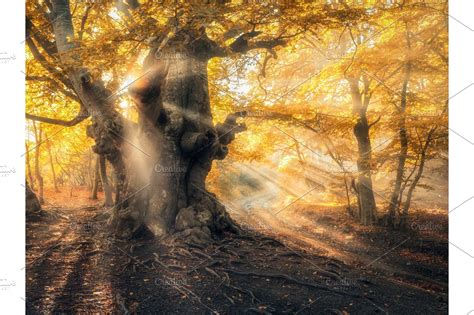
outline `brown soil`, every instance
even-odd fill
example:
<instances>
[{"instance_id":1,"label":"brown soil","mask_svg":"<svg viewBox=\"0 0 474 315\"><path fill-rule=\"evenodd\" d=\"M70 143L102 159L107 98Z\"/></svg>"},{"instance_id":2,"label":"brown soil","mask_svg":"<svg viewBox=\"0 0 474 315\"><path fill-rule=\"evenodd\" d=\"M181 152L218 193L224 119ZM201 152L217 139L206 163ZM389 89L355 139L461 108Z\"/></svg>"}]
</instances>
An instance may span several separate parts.
<instances>
[{"instance_id":1,"label":"brown soil","mask_svg":"<svg viewBox=\"0 0 474 315\"><path fill-rule=\"evenodd\" d=\"M271 221L263 214L243 222L245 215L234 214L235 218L249 230L243 236L228 235L206 248L169 239L161 241L147 240L128 242L109 237L106 227L105 211L98 202L87 200L87 193L78 193L74 199L81 207L73 207L67 197L48 198L50 202L41 216L27 220L27 304L27 314L72 313L166 314L375 314L447 314L447 244L446 215L424 212L416 213L413 229L409 232L391 231L381 228L360 227L341 210L302 208L288 216L297 214L301 219L294 224L283 223L286 217Z\"/></svg>"}]
</instances>

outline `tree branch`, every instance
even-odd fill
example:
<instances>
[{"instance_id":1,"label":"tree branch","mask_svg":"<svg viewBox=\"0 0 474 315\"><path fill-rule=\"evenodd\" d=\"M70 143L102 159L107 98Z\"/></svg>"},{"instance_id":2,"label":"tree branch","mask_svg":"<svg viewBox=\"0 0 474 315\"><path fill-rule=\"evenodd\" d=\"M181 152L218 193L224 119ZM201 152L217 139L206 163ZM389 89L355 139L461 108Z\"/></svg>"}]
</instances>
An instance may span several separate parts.
<instances>
[{"instance_id":1,"label":"tree branch","mask_svg":"<svg viewBox=\"0 0 474 315\"><path fill-rule=\"evenodd\" d=\"M375 121L369 124L369 129L380 121L381 117L380 115Z\"/></svg>"},{"instance_id":2,"label":"tree branch","mask_svg":"<svg viewBox=\"0 0 474 315\"><path fill-rule=\"evenodd\" d=\"M78 98L76 94L68 90L61 86L58 82L53 79L49 77L41 76L30 76L28 75L24 78L29 81L34 81L49 82L54 85L54 86L59 92L79 103L81 103L80 99Z\"/></svg>"},{"instance_id":3,"label":"tree branch","mask_svg":"<svg viewBox=\"0 0 474 315\"><path fill-rule=\"evenodd\" d=\"M34 115L27 113L26 114L26 118L31 120L38 121L51 124L64 126L67 127L75 126L89 117L89 113L84 109L82 108L75 118L69 121L39 116Z\"/></svg>"},{"instance_id":4,"label":"tree branch","mask_svg":"<svg viewBox=\"0 0 474 315\"><path fill-rule=\"evenodd\" d=\"M287 43L285 40L279 37L274 39L255 41L251 41L251 39L261 34L261 31L250 31L252 32L245 33L241 35L233 42L227 47L223 47L215 45L210 53L211 57L224 57L228 56L233 53L245 53L251 50L256 49L272 49L278 46L283 46Z\"/></svg>"},{"instance_id":5,"label":"tree branch","mask_svg":"<svg viewBox=\"0 0 474 315\"><path fill-rule=\"evenodd\" d=\"M55 42L51 42L45 37L41 34L41 33L32 22L30 17L26 16L26 36L29 37L33 37L36 41L46 53L52 57L57 54L57 51Z\"/></svg>"},{"instance_id":6,"label":"tree branch","mask_svg":"<svg viewBox=\"0 0 474 315\"><path fill-rule=\"evenodd\" d=\"M72 88L72 86L67 80L63 74L62 72L57 69L52 65L46 59L39 51L32 38L28 37L26 40L26 42L31 52L36 60L47 70L55 77L59 80L66 86L70 88Z\"/></svg>"},{"instance_id":7,"label":"tree branch","mask_svg":"<svg viewBox=\"0 0 474 315\"><path fill-rule=\"evenodd\" d=\"M90 4L92 5L88 5L82 18L80 28L78 32L78 37L79 41L82 41L83 35L85 28L86 23L91 9L93 8L94 4Z\"/></svg>"}]
</instances>

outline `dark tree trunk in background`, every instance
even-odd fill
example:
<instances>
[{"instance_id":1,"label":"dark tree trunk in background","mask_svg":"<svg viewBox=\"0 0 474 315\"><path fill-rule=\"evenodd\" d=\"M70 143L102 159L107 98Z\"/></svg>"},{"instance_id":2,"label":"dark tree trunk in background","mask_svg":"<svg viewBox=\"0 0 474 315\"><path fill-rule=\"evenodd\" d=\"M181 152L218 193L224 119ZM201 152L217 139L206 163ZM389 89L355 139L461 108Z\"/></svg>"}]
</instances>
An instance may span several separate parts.
<instances>
[{"instance_id":1,"label":"dark tree trunk in background","mask_svg":"<svg viewBox=\"0 0 474 315\"><path fill-rule=\"evenodd\" d=\"M365 225L369 225L374 223L376 219L375 213L376 207L372 185L371 172L371 145L369 137L369 127L366 116L359 119L354 127L354 134L356 137L358 143L359 155L357 163L359 173L357 182L358 188L358 192L360 199L361 212L360 217L361 222Z\"/></svg>"},{"instance_id":2,"label":"dark tree trunk in background","mask_svg":"<svg viewBox=\"0 0 474 315\"><path fill-rule=\"evenodd\" d=\"M98 189L100 177L100 159L99 155L96 155L94 169L93 185L92 186L91 195L90 199L97 200L98 198Z\"/></svg>"},{"instance_id":3,"label":"dark tree trunk in background","mask_svg":"<svg viewBox=\"0 0 474 315\"><path fill-rule=\"evenodd\" d=\"M430 145L433 140L433 136L437 128L435 127L429 130L427 137L424 143L422 144L419 159L419 164L418 169L414 178L407 192L406 198L403 207L400 220L400 225L402 229L406 229L408 226L408 219L409 209L411 204L411 200L416 187L423 174L426 158L427 152Z\"/></svg>"},{"instance_id":4,"label":"dark tree trunk in background","mask_svg":"<svg viewBox=\"0 0 474 315\"><path fill-rule=\"evenodd\" d=\"M25 143L25 150L26 154L25 155L27 170L26 169L29 182L29 185L30 189L34 191L35 189L34 183L34 179L32 174L30 158L30 154L29 152L30 150L28 145L26 141Z\"/></svg>"},{"instance_id":5,"label":"dark tree trunk in background","mask_svg":"<svg viewBox=\"0 0 474 315\"><path fill-rule=\"evenodd\" d=\"M99 157L98 155L99 161L99 165L100 177L104 194L104 206L109 207L113 206L113 202L112 189L108 179L107 172L106 164L106 160L104 156L100 155Z\"/></svg>"},{"instance_id":6,"label":"dark tree trunk in background","mask_svg":"<svg viewBox=\"0 0 474 315\"><path fill-rule=\"evenodd\" d=\"M405 73L402 86L401 97L399 112L399 128L400 150L398 158L398 163L394 187L390 200L387 219L387 225L393 227L396 225L396 217L399 211L399 202L402 192L401 188L404 175L405 166L408 150L408 136L406 128L406 116L407 102L408 86L412 69L412 65L410 61L407 61L405 65ZM405 22L406 36L407 60L411 50L411 41L407 22Z\"/></svg>"},{"instance_id":7,"label":"dark tree trunk in background","mask_svg":"<svg viewBox=\"0 0 474 315\"><path fill-rule=\"evenodd\" d=\"M407 92L409 80L411 72L411 64L407 63L405 67L405 75L402 88L401 95L401 100L399 114L399 128L400 150L398 157L398 163L395 181L394 185L394 189L391 196L390 201L388 213L388 219L387 224L392 227L395 225L396 215L398 212L398 201L400 197L401 191L401 187L403 179L405 167L405 162L407 157L408 149L408 137L406 127L406 118L407 96Z\"/></svg>"},{"instance_id":8,"label":"dark tree trunk in background","mask_svg":"<svg viewBox=\"0 0 474 315\"><path fill-rule=\"evenodd\" d=\"M32 191L28 182L26 182L25 185L25 208L27 217L31 215L37 214L41 212L41 206L39 201L35 193Z\"/></svg>"},{"instance_id":9,"label":"dark tree trunk in background","mask_svg":"<svg viewBox=\"0 0 474 315\"><path fill-rule=\"evenodd\" d=\"M88 179L89 179L87 183L88 187L88 191L89 189L92 193L94 182L94 178L92 162L93 153L92 150L90 150L88 156L88 162L87 166L88 174Z\"/></svg>"},{"instance_id":10,"label":"dark tree trunk in background","mask_svg":"<svg viewBox=\"0 0 474 315\"><path fill-rule=\"evenodd\" d=\"M36 145L35 148L35 174L36 180L38 184L38 196L40 204L44 204L44 184L40 169L40 150L42 142L42 129L40 124L38 128L37 128L35 123L33 123L33 129L35 136Z\"/></svg>"},{"instance_id":11,"label":"dark tree trunk in background","mask_svg":"<svg viewBox=\"0 0 474 315\"><path fill-rule=\"evenodd\" d=\"M345 172L343 175L344 186L345 188L345 193L347 205L347 209L348 213L350 216L354 216L354 215L351 204L350 193L349 183L348 182L347 175Z\"/></svg>"},{"instance_id":12,"label":"dark tree trunk in background","mask_svg":"<svg viewBox=\"0 0 474 315\"><path fill-rule=\"evenodd\" d=\"M59 189L55 170L53 160L51 149L51 143L49 139L47 142L48 157L49 157L50 166L52 174L54 187L56 193L60 193ZM45 138L48 139L48 138L45 132Z\"/></svg>"},{"instance_id":13,"label":"dark tree trunk in background","mask_svg":"<svg viewBox=\"0 0 474 315\"><path fill-rule=\"evenodd\" d=\"M365 225L370 225L376 222L376 206L374 194L372 186L371 169L371 143L369 134L370 128L366 114L370 99L368 92L369 84L364 78L364 89L362 93L359 89L359 77L348 79L350 86L353 103L353 113L357 115L357 121L353 129L354 134L356 138L358 146L358 161L357 159L358 174L356 186L359 198L360 216L361 223Z\"/></svg>"},{"instance_id":14,"label":"dark tree trunk in background","mask_svg":"<svg viewBox=\"0 0 474 315\"><path fill-rule=\"evenodd\" d=\"M345 194L347 205L347 209L348 213L350 216L354 216L354 214L351 206L350 189L349 183L348 180L348 173L344 165L344 160L334 147L334 144L328 136L327 140L330 145L326 144L327 151L330 156L337 165L339 166L343 173L343 179L345 190ZM330 149L333 148L335 149ZM359 207L360 209L360 204Z\"/></svg>"}]
</instances>

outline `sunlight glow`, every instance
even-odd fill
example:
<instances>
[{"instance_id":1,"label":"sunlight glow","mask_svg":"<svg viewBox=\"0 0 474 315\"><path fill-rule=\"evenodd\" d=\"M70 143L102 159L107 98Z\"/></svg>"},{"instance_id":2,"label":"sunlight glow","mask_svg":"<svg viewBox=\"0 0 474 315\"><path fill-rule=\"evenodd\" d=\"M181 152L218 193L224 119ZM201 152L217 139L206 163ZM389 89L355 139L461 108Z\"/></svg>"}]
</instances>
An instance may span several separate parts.
<instances>
[{"instance_id":1,"label":"sunlight glow","mask_svg":"<svg viewBox=\"0 0 474 315\"><path fill-rule=\"evenodd\" d=\"M130 74L126 76L122 83L120 87L120 90L124 90L130 86L135 80L137 80L136 76Z\"/></svg>"},{"instance_id":2,"label":"sunlight glow","mask_svg":"<svg viewBox=\"0 0 474 315\"><path fill-rule=\"evenodd\" d=\"M112 78L112 74L109 72L104 72L102 75L102 80L107 82L111 80Z\"/></svg>"},{"instance_id":3,"label":"sunlight glow","mask_svg":"<svg viewBox=\"0 0 474 315\"><path fill-rule=\"evenodd\" d=\"M120 20L121 18L118 12L118 9L115 7L114 7L109 11L108 16L109 16L114 19Z\"/></svg>"},{"instance_id":4,"label":"sunlight glow","mask_svg":"<svg viewBox=\"0 0 474 315\"><path fill-rule=\"evenodd\" d=\"M119 107L123 109L125 109L129 108L129 104L128 101L124 100L121 100L119 104Z\"/></svg>"}]
</instances>

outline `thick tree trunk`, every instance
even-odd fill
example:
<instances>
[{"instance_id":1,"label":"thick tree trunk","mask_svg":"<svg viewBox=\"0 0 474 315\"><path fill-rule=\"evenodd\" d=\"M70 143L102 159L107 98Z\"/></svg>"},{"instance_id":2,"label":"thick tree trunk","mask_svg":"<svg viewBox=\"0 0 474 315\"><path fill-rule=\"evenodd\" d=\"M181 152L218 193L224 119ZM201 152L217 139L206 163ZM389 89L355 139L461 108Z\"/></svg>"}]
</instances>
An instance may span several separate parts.
<instances>
[{"instance_id":1,"label":"thick tree trunk","mask_svg":"<svg viewBox=\"0 0 474 315\"><path fill-rule=\"evenodd\" d=\"M359 155L357 163L358 169L358 179L357 183L360 202L360 219L362 224L367 225L373 224L376 220L376 205L372 186L371 169L371 145L369 135L369 126L366 117L362 117L357 122L354 128L354 134L357 140Z\"/></svg>"},{"instance_id":2,"label":"thick tree trunk","mask_svg":"<svg viewBox=\"0 0 474 315\"><path fill-rule=\"evenodd\" d=\"M369 134L370 128L366 114L370 99L368 92L368 82L364 79L364 92L361 93L359 89L359 77L348 79L350 87L353 104L353 113L357 115L357 121L353 129L354 134L356 138L358 146L358 158L357 162L358 170L358 177L356 185L357 188L360 217L361 224L370 225L376 222L377 218L376 213L376 204L372 186L371 169L371 142Z\"/></svg>"},{"instance_id":3,"label":"thick tree trunk","mask_svg":"<svg viewBox=\"0 0 474 315\"><path fill-rule=\"evenodd\" d=\"M192 31L188 33L170 40L166 49L157 54L156 50L152 50L144 65L144 72L150 72L131 87L130 92L140 111L138 138L142 148L146 148L148 156L135 152L142 158L138 161L145 170L144 176L135 176L133 185L138 193L132 199L128 207L120 210L116 219L118 230L127 233L127 228L123 223L135 220L134 229L143 223L156 235L160 236L174 232L192 242L201 243L209 242L212 238L226 230L237 231L236 227L215 195L206 190L205 181L214 159L223 159L227 153L227 145L234 139L235 133L245 130L245 126L235 121L245 113L230 114L223 124L213 125L209 100L207 77L207 59L199 56L199 50L183 49L186 37L195 35Z\"/></svg>"},{"instance_id":4,"label":"thick tree trunk","mask_svg":"<svg viewBox=\"0 0 474 315\"><path fill-rule=\"evenodd\" d=\"M78 48L79 44L75 39L70 8L68 0L51 0L53 11L52 25L54 30L57 50L64 68L72 85L78 96L84 109L91 115L92 123L87 129L87 135L95 140L95 144L91 149L96 153L104 156L111 164L114 169L116 180L115 209L119 209L127 206L126 194L128 189L125 165L122 149L122 145L124 141L124 135L127 124L133 124L124 119L114 108L113 97L112 93L105 88L101 80L94 80L87 68L83 67Z\"/></svg>"},{"instance_id":5,"label":"thick tree trunk","mask_svg":"<svg viewBox=\"0 0 474 315\"><path fill-rule=\"evenodd\" d=\"M152 48L144 63L144 75L130 87L130 92L140 112L138 124L127 121L114 109L111 92L104 88L100 80L92 80L89 71L82 66L74 36L68 0L51 0L54 11L53 27L58 51L73 86L92 119L92 124L88 129L88 135L96 141L93 151L106 157L113 167L116 178L116 193L114 209L110 222L117 234L123 237L135 237L151 232L156 236L161 236L174 232L192 242L205 243L226 230L237 231L236 226L213 194L206 190L205 181L214 159L223 159L227 153L227 146L234 138L236 133L245 130L245 125L237 123L237 119L246 113L230 114L224 123L214 126L210 109L207 76L207 62L210 57L227 53L216 48L204 33L204 29L182 28L163 43L152 44ZM283 44L279 41L263 41L261 45L272 47ZM231 46L233 51L243 51L251 48L245 42L243 46Z\"/></svg>"}]
</instances>

